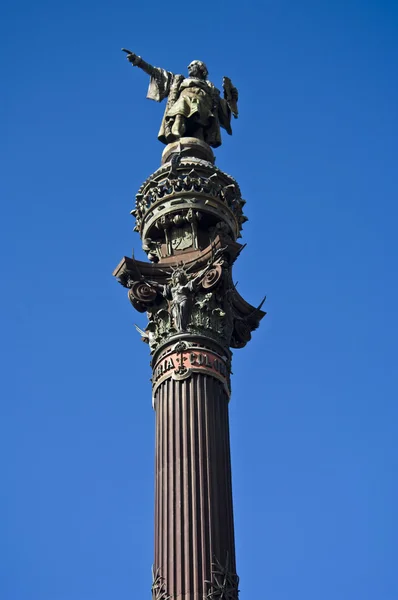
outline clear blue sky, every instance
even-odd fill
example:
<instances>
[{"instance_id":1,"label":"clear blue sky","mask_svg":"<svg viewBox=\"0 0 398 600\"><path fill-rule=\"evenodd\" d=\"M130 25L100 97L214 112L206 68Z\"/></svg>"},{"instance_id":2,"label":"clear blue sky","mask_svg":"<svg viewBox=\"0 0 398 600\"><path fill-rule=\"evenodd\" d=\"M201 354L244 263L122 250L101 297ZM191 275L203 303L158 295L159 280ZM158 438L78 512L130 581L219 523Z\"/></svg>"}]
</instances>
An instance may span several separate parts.
<instances>
[{"instance_id":1,"label":"clear blue sky","mask_svg":"<svg viewBox=\"0 0 398 600\"><path fill-rule=\"evenodd\" d=\"M1 392L0 596L2 600L97 600L150 598L153 533L153 487L154 417L151 406L149 356L132 323L146 323L129 305L125 292L110 275L124 254L142 256L130 213L138 186L159 164L162 145L155 139L164 107L146 99L147 77L129 65L119 48L126 46L156 65L181 73L192 59L204 59L216 86L228 74L240 91L240 116L217 154L217 165L238 178L250 220L243 229L246 248L234 270L242 295L254 304L266 293L268 315L246 349L234 352L233 398L230 405L238 570L241 577L241 600L398 600L397 299L398 4L392 0L318 0L163 2L17 0L0 8L1 120L2 369Z\"/></svg>"}]
</instances>

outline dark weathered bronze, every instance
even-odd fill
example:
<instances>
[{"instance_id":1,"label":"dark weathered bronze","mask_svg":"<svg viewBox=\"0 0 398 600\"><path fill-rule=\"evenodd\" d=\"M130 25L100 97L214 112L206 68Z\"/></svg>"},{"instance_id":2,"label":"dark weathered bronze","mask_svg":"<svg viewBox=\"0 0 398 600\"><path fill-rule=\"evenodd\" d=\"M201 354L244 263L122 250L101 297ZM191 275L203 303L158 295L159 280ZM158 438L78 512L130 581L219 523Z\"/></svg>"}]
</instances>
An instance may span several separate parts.
<instances>
[{"instance_id":1,"label":"dark weathered bronze","mask_svg":"<svg viewBox=\"0 0 398 600\"><path fill-rule=\"evenodd\" d=\"M236 181L214 165L213 148L221 143L219 129L222 125L231 134L229 122L231 113L237 116L237 91L228 78L224 78L224 100L207 78L207 68L199 60L190 63L188 79L149 65L130 51L126 51L130 62L151 75L150 97L160 100L169 96L159 138L167 145L163 152L161 166L144 182L136 196L136 205L132 213L150 263L124 257L113 273L127 290L129 299L135 310L147 313L148 325L144 331L136 327L151 351L153 406L156 412L155 489L155 551L152 592L152 600L237 600L239 579L236 573L232 497L228 406L230 394L231 348L243 348L265 314L261 309L250 305L239 294L232 280L232 265L244 247L237 242L246 218L243 213L244 201Z\"/></svg>"}]
</instances>

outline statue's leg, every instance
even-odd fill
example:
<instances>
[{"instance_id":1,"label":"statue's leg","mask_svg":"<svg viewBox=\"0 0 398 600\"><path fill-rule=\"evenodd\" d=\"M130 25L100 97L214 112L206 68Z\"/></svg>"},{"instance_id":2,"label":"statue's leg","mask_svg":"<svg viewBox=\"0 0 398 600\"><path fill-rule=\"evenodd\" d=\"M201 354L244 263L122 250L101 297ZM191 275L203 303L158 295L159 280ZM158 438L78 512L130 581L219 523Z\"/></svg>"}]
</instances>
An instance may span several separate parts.
<instances>
[{"instance_id":1,"label":"statue's leg","mask_svg":"<svg viewBox=\"0 0 398 600\"><path fill-rule=\"evenodd\" d=\"M172 312L173 322L174 326L177 331L181 331L182 330L181 323L181 316L180 309L179 305L175 304L172 307Z\"/></svg>"},{"instance_id":2,"label":"statue's leg","mask_svg":"<svg viewBox=\"0 0 398 600\"><path fill-rule=\"evenodd\" d=\"M187 328L189 320L190 314L190 304L187 299L180 304L180 308L181 330L185 331Z\"/></svg>"},{"instance_id":3,"label":"statue's leg","mask_svg":"<svg viewBox=\"0 0 398 600\"><path fill-rule=\"evenodd\" d=\"M171 118L167 118L165 119L164 132L164 136L168 144L169 143L173 141L174 141L174 137L172 134L172 126L174 121L175 120Z\"/></svg>"},{"instance_id":4,"label":"statue's leg","mask_svg":"<svg viewBox=\"0 0 398 600\"><path fill-rule=\"evenodd\" d=\"M184 136L186 130L185 117L182 115L176 115L174 123L172 129L172 135L177 139L178 139Z\"/></svg>"}]
</instances>

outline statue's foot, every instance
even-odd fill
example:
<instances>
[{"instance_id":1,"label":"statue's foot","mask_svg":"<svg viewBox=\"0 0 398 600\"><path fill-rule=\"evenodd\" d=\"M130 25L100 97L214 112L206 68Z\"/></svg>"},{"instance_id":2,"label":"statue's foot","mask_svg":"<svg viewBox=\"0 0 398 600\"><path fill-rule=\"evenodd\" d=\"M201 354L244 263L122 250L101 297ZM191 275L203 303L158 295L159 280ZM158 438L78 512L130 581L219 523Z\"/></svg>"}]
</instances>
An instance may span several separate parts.
<instances>
[{"instance_id":1,"label":"statue's foot","mask_svg":"<svg viewBox=\"0 0 398 600\"><path fill-rule=\"evenodd\" d=\"M177 136L172 132L171 132L167 135L166 139L167 143L171 143L177 141L179 138L179 136Z\"/></svg>"}]
</instances>

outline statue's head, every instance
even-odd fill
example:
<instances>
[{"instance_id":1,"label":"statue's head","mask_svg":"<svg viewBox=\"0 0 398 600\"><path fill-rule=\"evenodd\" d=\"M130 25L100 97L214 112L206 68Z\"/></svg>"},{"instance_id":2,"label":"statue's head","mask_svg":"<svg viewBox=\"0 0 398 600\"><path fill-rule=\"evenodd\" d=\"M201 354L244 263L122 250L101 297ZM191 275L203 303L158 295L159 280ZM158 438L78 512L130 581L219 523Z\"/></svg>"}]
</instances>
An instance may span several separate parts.
<instances>
[{"instance_id":1,"label":"statue's head","mask_svg":"<svg viewBox=\"0 0 398 600\"><path fill-rule=\"evenodd\" d=\"M177 267L172 274L171 278L174 285L178 284L183 285L187 283L188 279L187 275L183 267Z\"/></svg>"},{"instance_id":2,"label":"statue's head","mask_svg":"<svg viewBox=\"0 0 398 600\"><path fill-rule=\"evenodd\" d=\"M200 79L207 79L208 74L208 70L204 62L197 60L193 60L188 66L188 70L189 76L194 77L196 77Z\"/></svg>"}]
</instances>

